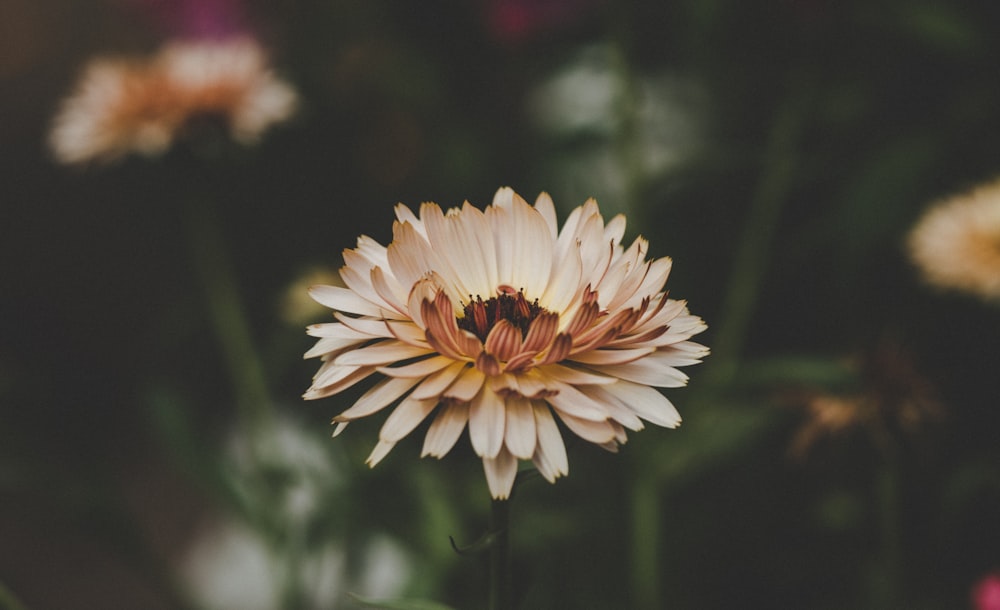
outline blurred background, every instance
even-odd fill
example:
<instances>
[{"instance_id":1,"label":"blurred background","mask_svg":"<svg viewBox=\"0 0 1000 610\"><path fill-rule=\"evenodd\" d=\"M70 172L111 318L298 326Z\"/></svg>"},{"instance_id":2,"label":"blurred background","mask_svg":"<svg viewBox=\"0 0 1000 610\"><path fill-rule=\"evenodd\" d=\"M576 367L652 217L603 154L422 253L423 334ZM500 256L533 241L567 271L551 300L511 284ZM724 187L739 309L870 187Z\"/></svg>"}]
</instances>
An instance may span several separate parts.
<instances>
[{"instance_id":1,"label":"blurred background","mask_svg":"<svg viewBox=\"0 0 1000 610\"><path fill-rule=\"evenodd\" d=\"M361 607L358 599L426 599L462 609L485 606L485 558L455 554L447 537L463 545L482 534L489 510L489 491L466 440L443 461L419 460L419 430L373 471L364 466L383 418L377 416L331 441L329 419L351 404L352 395L302 402L318 363L301 359L312 343L303 328L328 317L305 296L309 284L333 281L343 251L363 233L388 244L395 202L488 205L497 187L509 185L530 201L543 189L553 196L561 216L593 195L606 215L628 214L627 240L644 235L654 257L674 257L668 289L710 325L700 340L714 351L685 388L668 392L685 419L679 430L648 428L613 455L583 443L570 446L571 475L552 486L537 479L520 487L511 510L516 601L519 608L973 608L976 586L1000 567L1000 307L968 295L933 291L906 258L905 237L930 203L1000 175L1000 7L984 0L825 1L637 0L307 1L3 0L0 17L0 608L333 609ZM180 147L156 158L130 155L111 163L61 164L48 145L53 122L90 59L103 55L149 57L170 39L248 33L266 50L275 74L298 92L297 113L255 142L200 156Z\"/></svg>"}]
</instances>

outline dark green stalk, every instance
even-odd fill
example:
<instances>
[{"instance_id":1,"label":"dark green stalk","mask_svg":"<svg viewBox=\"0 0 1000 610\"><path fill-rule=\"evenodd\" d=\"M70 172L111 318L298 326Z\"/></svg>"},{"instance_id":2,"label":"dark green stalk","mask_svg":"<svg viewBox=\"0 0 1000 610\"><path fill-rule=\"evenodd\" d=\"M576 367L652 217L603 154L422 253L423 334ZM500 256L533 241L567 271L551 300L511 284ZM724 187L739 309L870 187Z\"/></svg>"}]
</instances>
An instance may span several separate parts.
<instances>
[{"instance_id":1,"label":"dark green stalk","mask_svg":"<svg viewBox=\"0 0 1000 610\"><path fill-rule=\"evenodd\" d=\"M635 601L635 607L640 610L655 610L661 608L658 572L659 564L658 542L660 537L661 501L657 492L656 475L653 471L640 471L631 487L632 536L631 545L631 563L630 570Z\"/></svg>"},{"instance_id":2,"label":"dark green stalk","mask_svg":"<svg viewBox=\"0 0 1000 610\"><path fill-rule=\"evenodd\" d=\"M225 358L233 385L240 417L251 430L257 430L264 425L270 414L269 394L265 381L264 370L253 344L249 323L246 317L235 281L235 274L210 202L195 200L188 204L189 225L195 265L207 298L208 312Z\"/></svg>"},{"instance_id":3,"label":"dark green stalk","mask_svg":"<svg viewBox=\"0 0 1000 610\"><path fill-rule=\"evenodd\" d=\"M712 373L706 382L717 388L721 388L730 382L735 374L757 303L780 213L792 184L797 155L797 146L811 88L801 82L802 76L796 71L790 80L790 94L778 110L768 137L763 154L761 176L751 200L749 213L744 224L744 229L735 253L733 268L712 347L713 353L708 365Z\"/></svg>"},{"instance_id":4,"label":"dark green stalk","mask_svg":"<svg viewBox=\"0 0 1000 610\"><path fill-rule=\"evenodd\" d=\"M509 548L509 501L492 499L489 523L489 530L494 536L489 548L489 610L509 610L511 606L511 568Z\"/></svg>"},{"instance_id":5,"label":"dark green stalk","mask_svg":"<svg viewBox=\"0 0 1000 610\"><path fill-rule=\"evenodd\" d=\"M2 583L0 583L0 610L26 610L26 606Z\"/></svg>"}]
</instances>

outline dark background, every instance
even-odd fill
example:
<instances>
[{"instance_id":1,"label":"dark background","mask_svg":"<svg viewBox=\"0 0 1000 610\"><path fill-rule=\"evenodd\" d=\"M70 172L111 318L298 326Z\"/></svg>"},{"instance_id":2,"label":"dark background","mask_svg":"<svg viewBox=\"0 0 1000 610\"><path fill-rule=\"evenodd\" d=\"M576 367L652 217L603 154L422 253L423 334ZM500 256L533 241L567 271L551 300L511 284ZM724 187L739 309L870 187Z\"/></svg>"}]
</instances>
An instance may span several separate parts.
<instances>
[{"instance_id":1,"label":"dark background","mask_svg":"<svg viewBox=\"0 0 1000 610\"><path fill-rule=\"evenodd\" d=\"M239 523L289 576L274 601L258 597L259 607L354 607L347 591L433 599L457 608L482 607L483 562L453 553L446 536L471 542L485 525L489 494L466 440L443 461L419 460L419 432L371 472L363 464L381 421L361 422L331 442L329 419L350 404L348 396L308 404L299 399L317 365L300 359L311 343L302 328L326 313L288 314L289 290L309 269L337 269L341 252L363 232L387 244L395 202L488 205L496 188L509 184L530 201L543 189L552 194L562 218L588 196L596 196L606 214L629 213L628 237L649 237L653 255L675 259L668 287L710 325L701 339L715 354L691 372L690 388L668 392L686 420L680 430L643 430L616 457L580 443L570 447L571 476L555 484L526 483L512 509L517 600L523 608L968 608L972 584L1000 563L1000 375L1000 308L962 294L939 294L924 285L905 257L905 234L929 204L1000 173L1000 9L987 1L665 1L289 1L243 5L245 24L271 52L276 69L301 95L301 111L252 149L233 150L213 163L191 163L180 150L160 160L130 158L110 166L64 167L54 162L45 144L52 118L90 56L152 53L179 26L141 2L5 0L0 11L0 592L30 609L228 607L203 596L187 575L192 549L227 523ZM210 310L219 285L232 287L240 310L270 397L266 416L295 431L291 446L319 450L322 460L282 452L254 461L232 456L245 421L246 379L232 370L234 345ZM858 421L796 453L791 447L810 421L806 404L819 395L868 397ZM385 589L367 582L375 542L390 545L401 559L399 583ZM309 514L287 510L285 496L302 484L314 495ZM332 548L342 554L328 574L309 558ZM214 577L237 585L248 576L235 569ZM191 222L212 231L206 253Z\"/></svg>"}]
</instances>

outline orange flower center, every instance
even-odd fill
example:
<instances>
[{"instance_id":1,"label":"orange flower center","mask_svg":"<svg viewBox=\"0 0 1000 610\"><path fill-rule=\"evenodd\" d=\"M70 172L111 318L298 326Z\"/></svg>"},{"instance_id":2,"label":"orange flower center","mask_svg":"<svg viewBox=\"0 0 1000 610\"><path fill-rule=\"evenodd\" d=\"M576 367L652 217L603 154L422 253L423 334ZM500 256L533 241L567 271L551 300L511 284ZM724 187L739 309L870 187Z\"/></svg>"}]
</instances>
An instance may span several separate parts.
<instances>
[{"instance_id":1,"label":"orange flower center","mask_svg":"<svg viewBox=\"0 0 1000 610\"><path fill-rule=\"evenodd\" d=\"M463 311L464 315L456 320L459 328L471 332L484 342L492 329L500 320L506 320L521 331L522 339L526 335L534 319L548 311L539 305L537 299L531 302L526 299L522 290L516 291L508 285L500 285L498 289L498 295L485 301L478 295L464 306Z\"/></svg>"}]
</instances>

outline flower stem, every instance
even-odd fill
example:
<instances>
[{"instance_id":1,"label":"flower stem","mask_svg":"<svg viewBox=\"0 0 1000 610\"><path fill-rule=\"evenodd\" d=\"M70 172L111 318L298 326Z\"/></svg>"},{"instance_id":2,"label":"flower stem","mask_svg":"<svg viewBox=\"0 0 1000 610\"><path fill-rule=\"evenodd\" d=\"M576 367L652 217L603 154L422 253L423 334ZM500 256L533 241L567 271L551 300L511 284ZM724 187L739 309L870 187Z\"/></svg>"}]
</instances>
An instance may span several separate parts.
<instances>
[{"instance_id":1,"label":"flower stem","mask_svg":"<svg viewBox=\"0 0 1000 610\"><path fill-rule=\"evenodd\" d=\"M208 311L225 358L236 395L237 408L243 423L253 431L259 430L270 416L269 392L265 380L264 370L253 344L249 325L235 281L235 273L210 203L196 199L189 204L188 215L192 246L195 263L207 297Z\"/></svg>"},{"instance_id":2,"label":"flower stem","mask_svg":"<svg viewBox=\"0 0 1000 610\"><path fill-rule=\"evenodd\" d=\"M726 298L723 303L709 367L711 371L711 385L720 388L728 384L736 372L766 269L774 235L782 208L792 187L797 158L797 150L812 89L802 82L804 77L799 70L793 70L789 80L789 95L777 111L763 153L761 174L750 204L750 208L737 249Z\"/></svg>"},{"instance_id":3,"label":"flower stem","mask_svg":"<svg viewBox=\"0 0 1000 610\"><path fill-rule=\"evenodd\" d=\"M660 607L659 564L660 559L659 554L660 524L662 506L657 489L656 474L640 471L631 488L632 536L632 564L630 568L636 608L643 610L652 610Z\"/></svg>"},{"instance_id":4,"label":"flower stem","mask_svg":"<svg viewBox=\"0 0 1000 610\"><path fill-rule=\"evenodd\" d=\"M489 587L489 610L510 610L510 604L511 590L509 540L509 501L492 499L489 523L489 530L495 536L489 548L489 568L490 572Z\"/></svg>"}]
</instances>

